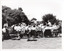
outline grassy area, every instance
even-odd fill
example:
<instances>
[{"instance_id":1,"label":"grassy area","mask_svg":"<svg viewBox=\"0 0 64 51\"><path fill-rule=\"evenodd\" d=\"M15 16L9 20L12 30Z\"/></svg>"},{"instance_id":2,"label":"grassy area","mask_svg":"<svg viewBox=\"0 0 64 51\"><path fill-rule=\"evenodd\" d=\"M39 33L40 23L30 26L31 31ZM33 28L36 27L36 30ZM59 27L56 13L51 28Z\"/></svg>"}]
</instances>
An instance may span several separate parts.
<instances>
[{"instance_id":1,"label":"grassy area","mask_svg":"<svg viewBox=\"0 0 64 51\"><path fill-rule=\"evenodd\" d=\"M61 43L62 45L62 38L40 38L38 39L36 40L38 41L27 41L27 39L15 40L4 40L2 43L2 48L5 49L61 49L62 47Z\"/></svg>"}]
</instances>

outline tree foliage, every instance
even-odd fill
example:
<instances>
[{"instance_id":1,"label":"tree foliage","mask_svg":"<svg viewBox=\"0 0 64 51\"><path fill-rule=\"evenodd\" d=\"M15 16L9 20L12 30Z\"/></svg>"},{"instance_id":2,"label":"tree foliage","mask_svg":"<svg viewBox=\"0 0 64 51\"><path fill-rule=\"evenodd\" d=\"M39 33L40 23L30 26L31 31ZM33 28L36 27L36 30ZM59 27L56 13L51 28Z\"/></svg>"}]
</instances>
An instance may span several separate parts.
<instances>
[{"instance_id":1,"label":"tree foliage","mask_svg":"<svg viewBox=\"0 0 64 51\"><path fill-rule=\"evenodd\" d=\"M52 23L50 24L54 24L56 21L56 17L52 15L54 14L47 14L45 15L44 15L42 19L43 19L44 24L48 23L48 21Z\"/></svg>"},{"instance_id":2,"label":"tree foliage","mask_svg":"<svg viewBox=\"0 0 64 51\"><path fill-rule=\"evenodd\" d=\"M5 22L6 24L7 22L10 27L11 25L23 22L27 24L28 24L29 21L27 17L23 11L22 8L14 9L13 10L9 7L5 6L2 6L2 26Z\"/></svg>"}]
</instances>

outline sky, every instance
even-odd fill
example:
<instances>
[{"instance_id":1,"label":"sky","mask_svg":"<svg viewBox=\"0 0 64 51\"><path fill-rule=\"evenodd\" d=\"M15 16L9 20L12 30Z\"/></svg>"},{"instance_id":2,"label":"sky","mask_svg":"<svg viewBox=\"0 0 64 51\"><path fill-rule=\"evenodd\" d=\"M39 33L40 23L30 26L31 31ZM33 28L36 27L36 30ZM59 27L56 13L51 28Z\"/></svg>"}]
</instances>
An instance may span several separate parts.
<instances>
[{"instance_id":1,"label":"sky","mask_svg":"<svg viewBox=\"0 0 64 51\"><path fill-rule=\"evenodd\" d=\"M54 15L55 16L57 17L55 18L62 20L62 10L63 12L62 8L62 4L63 2L62 1L64 0L2 0L1 3L1 5L10 7L10 8L14 9L18 9L20 6L22 8L24 13L27 15L28 19L32 20L30 19L35 18L39 21L41 21L43 16L46 14L50 14L49 13Z\"/></svg>"}]
</instances>

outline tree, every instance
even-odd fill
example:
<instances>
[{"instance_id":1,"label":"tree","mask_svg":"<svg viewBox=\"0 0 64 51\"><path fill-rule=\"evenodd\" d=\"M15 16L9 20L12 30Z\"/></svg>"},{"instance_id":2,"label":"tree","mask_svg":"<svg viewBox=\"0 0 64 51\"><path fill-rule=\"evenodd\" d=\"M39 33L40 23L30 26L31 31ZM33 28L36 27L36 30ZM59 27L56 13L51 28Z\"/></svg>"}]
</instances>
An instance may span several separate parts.
<instances>
[{"instance_id":1,"label":"tree","mask_svg":"<svg viewBox=\"0 0 64 51\"><path fill-rule=\"evenodd\" d=\"M5 24L3 23L8 23L9 26L11 26L11 25L23 22L27 24L30 24L28 23L29 21L27 17L23 11L22 8L14 9L13 10L10 8L6 6L2 6L2 23Z\"/></svg>"},{"instance_id":2,"label":"tree","mask_svg":"<svg viewBox=\"0 0 64 51\"><path fill-rule=\"evenodd\" d=\"M42 17L44 18L42 18L45 25L49 22L47 21L51 22L52 26L56 21L56 16L53 16L53 14L47 14Z\"/></svg>"}]
</instances>

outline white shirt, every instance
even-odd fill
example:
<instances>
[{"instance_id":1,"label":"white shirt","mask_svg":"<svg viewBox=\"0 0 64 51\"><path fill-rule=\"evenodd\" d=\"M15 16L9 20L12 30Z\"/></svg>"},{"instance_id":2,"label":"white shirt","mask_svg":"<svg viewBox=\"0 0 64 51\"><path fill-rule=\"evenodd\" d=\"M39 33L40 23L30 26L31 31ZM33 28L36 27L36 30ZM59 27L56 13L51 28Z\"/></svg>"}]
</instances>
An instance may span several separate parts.
<instances>
[{"instance_id":1,"label":"white shirt","mask_svg":"<svg viewBox=\"0 0 64 51\"><path fill-rule=\"evenodd\" d=\"M26 26L25 29L26 31L28 28L28 26Z\"/></svg>"},{"instance_id":2,"label":"white shirt","mask_svg":"<svg viewBox=\"0 0 64 51\"><path fill-rule=\"evenodd\" d=\"M42 30L45 26L41 26Z\"/></svg>"},{"instance_id":3,"label":"white shirt","mask_svg":"<svg viewBox=\"0 0 64 51\"><path fill-rule=\"evenodd\" d=\"M58 29L59 27L60 26L53 25L53 28L51 29Z\"/></svg>"},{"instance_id":4,"label":"white shirt","mask_svg":"<svg viewBox=\"0 0 64 51\"><path fill-rule=\"evenodd\" d=\"M16 26L13 28L17 31L21 31L21 27L20 26Z\"/></svg>"},{"instance_id":5,"label":"white shirt","mask_svg":"<svg viewBox=\"0 0 64 51\"><path fill-rule=\"evenodd\" d=\"M2 31L3 32L5 33L6 32L6 28L3 28Z\"/></svg>"},{"instance_id":6,"label":"white shirt","mask_svg":"<svg viewBox=\"0 0 64 51\"><path fill-rule=\"evenodd\" d=\"M35 30L37 28L32 26L31 29L31 30Z\"/></svg>"},{"instance_id":7,"label":"white shirt","mask_svg":"<svg viewBox=\"0 0 64 51\"><path fill-rule=\"evenodd\" d=\"M21 28L21 33L24 34L26 29L25 25L24 27Z\"/></svg>"}]
</instances>

